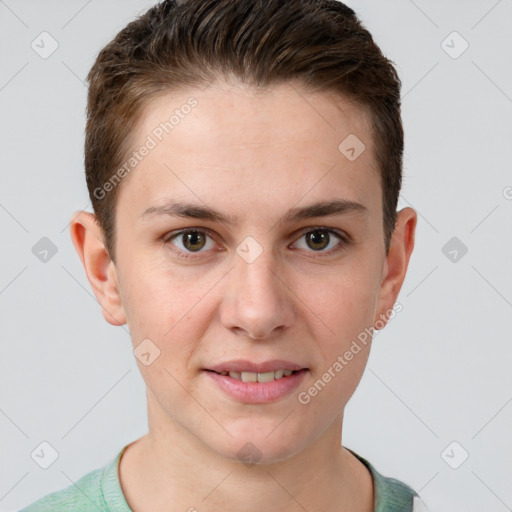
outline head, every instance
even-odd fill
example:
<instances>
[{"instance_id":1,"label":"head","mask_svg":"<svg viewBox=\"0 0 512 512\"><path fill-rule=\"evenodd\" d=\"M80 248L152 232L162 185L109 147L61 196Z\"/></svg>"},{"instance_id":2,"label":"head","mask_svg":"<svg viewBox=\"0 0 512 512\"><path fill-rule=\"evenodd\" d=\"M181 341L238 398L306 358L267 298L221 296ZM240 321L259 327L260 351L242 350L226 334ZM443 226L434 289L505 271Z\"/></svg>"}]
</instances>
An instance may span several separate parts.
<instances>
[{"instance_id":1,"label":"head","mask_svg":"<svg viewBox=\"0 0 512 512\"><path fill-rule=\"evenodd\" d=\"M89 74L85 158L87 184L95 215L83 212L73 218L70 232L106 320L115 325L129 324L134 348L141 347L152 356L137 361L148 390L151 426L177 425L221 455L235 459L246 441L258 447L265 462L282 460L311 445L342 419L343 410L362 376L372 340L360 334L387 323L400 290L414 243L416 216L411 208L396 212L402 177L403 133L400 114L400 82L395 70L349 7L333 0L191 0L162 2L128 25L100 53ZM228 397L207 375L214 365L241 358L257 363L275 359L290 361L304 368L299 387L284 397L265 403L248 403ZM331 367L331 380L312 399L299 401L298 396L316 383ZM337 374L334 365L359 338L359 349ZM279 430L284 405L297 410Z\"/></svg>"}]
</instances>

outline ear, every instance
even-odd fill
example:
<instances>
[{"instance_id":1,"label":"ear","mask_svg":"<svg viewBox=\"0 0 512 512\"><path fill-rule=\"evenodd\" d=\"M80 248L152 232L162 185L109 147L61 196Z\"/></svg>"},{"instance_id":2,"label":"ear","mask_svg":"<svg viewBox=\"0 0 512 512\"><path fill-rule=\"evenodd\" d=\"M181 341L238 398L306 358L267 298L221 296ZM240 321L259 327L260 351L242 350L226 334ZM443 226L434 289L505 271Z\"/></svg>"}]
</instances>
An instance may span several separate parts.
<instances>
[{"instance_id":1,"label":"ear","mask_svg":"<svg viewBox=\"0 0 512 512\"><path fill-rule=\"evenodd\" d=\"M106 249L101 229L94 214L84 211L74 212L70 222L70 230L72 241L84 267L88 279L95 295L101 307L104 318L112 325L119 326L126 323L126 315L121 300L116 269Z\"/></svg>"},{"instance_id":2,"label":"ear","mask_svg":"<svg viewBox=\"0 0 512 512\"><path fill-rule=\"evenodd\" d=\"M376 323L381 330L387 323L405 278L410 257L414 247L415 235L415 230L417 222L417 214L412 208L406 207L398 212L394 231L391 238L389 250L385 262L385 266L382 279L378 301L377 314L374 319L374 328Z\"/></svg>"}]
</instances>

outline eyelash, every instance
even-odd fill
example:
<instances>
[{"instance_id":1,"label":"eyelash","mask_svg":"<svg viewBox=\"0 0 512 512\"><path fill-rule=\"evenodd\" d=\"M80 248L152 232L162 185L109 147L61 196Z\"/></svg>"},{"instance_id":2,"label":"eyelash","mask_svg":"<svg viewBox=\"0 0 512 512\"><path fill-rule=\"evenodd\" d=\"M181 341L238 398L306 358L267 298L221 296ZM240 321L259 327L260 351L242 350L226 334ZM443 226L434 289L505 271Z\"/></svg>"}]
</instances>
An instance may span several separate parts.
<instances>
[{"instance_id":1,"label":"eyelash","mask_svg":"<svg viewBox=\"0 0 512 512\"><path fill-rule=\"evenodd\" d=\"M299 239L312 232L321 231L327 232L335 236L341 243L336 246L335 248L328 251L317 251L320 253L324 253L329 255L337 253L346 248L352 241L350 236L342 232L323 226L314 226L316 227L309 228L300 235ZM171 241L181 235L188 233L200 233L208 235L209 237L213 239L210 230L197 228L187 228L171 233L165 237L164 242L166 244L171 243ZM186 252L175 247L172 249L180 258L189 259L200 257L201 252ZM307 252L317 252L312 250L311 250ZM315 258L324 256L314 256Z\"/></svg>"}]
</instances>

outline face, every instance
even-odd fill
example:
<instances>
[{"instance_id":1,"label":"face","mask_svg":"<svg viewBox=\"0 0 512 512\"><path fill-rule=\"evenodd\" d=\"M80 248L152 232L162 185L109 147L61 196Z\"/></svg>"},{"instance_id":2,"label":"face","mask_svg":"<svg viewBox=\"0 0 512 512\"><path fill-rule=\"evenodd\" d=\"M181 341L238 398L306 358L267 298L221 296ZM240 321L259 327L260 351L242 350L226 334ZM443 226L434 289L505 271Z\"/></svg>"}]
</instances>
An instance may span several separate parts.
<instances>
[{"instance_id":1,"label":"face","mask_svg":"<svg viewBox=\"0 0 512 512\"><path fill-rule=\"evenodd\" d=\"M383 237L381 188L368 117L358 106L323 93L312 95L288 83L257 94L251 89L218 82L205 90L168 94L152 102L134 133L133 150L152 140L156 143L123 181L116 212L116 263L109 263L108 275L114 290L100 301L117 319L115 323L128 323L139 366L147 387L150 431L158 432L175 425L220 456L239 460L242 448L255 450L264 462L282 461L312 445L339 424L345 406L361 379L371 344L358 341L359 351L348 360L344 356L361 334L392 309L403 279L412 245L400 229L387 261ZM242 382L235 373L222 376L211 369L250 372L239 376L249 380L275 378L268 370L301 370L270 382ZM177 108L181 115L167 134L161 126ZM243 360L240 366L229 366L229 362ZM309 392L320 378L324 384ZM415 220L409 211L409 228Z\"/></svg>"}]
</instances>

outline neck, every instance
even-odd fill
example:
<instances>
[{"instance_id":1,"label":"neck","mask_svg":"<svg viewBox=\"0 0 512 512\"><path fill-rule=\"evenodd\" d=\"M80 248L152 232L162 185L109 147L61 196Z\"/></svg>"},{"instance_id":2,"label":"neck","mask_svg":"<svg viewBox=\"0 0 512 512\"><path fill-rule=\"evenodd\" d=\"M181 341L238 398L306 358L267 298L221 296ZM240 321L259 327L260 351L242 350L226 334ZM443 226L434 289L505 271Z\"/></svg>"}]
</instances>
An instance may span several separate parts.
<instances>
[{"instance_id":1,"label":"neck","mask_svg":"<svg viewBox=\"0 0 512 512\"><path fill-rule=\"evenodd\" d=\"M298 449L297 453L273 462L247 464L226 457L213 450L202 441L170 420L159 407L148 401L149 433L128 446L123 455L120 466L120 480L128 505L136 512L148 510L184 511L195 512L230 510L242 510L246 512L277 511L303 511L373 512L373 483L371 475L366 467L341 445L343 414L339 415L324 434L304 449Z\"/></svg>"}]
</instances>

